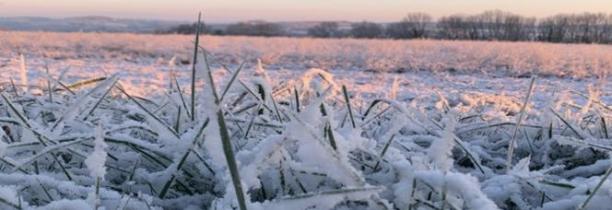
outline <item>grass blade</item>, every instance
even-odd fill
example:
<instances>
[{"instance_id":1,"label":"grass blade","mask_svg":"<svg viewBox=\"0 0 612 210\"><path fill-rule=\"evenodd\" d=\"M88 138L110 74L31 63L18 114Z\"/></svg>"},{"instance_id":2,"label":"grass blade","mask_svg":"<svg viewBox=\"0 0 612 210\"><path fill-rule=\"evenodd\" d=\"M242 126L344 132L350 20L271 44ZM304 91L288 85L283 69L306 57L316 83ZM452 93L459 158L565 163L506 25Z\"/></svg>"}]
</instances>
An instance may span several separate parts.
<instances>
[{"instance_id":1,"label":"grass blade","mask_svg":"<svg viewBox=\"0 0 612 210\"><path fill-rule=\"evenodd\" d=\"M129 94L122 88L119 86L117 86L117 90L118 89L140 108L152 118L163 126L166 130L173 134L177 139L181 139L180 138L177 132L172 128L168 126L165 122L160 119L145 107L133 97Z\"/></svg>"},{"instance_id":2,"label":"grass blade","mask_svg":"<svg viewBox=\"0 0 612 210\"><path fill-rule=\"evenodd\" d=\"M609 138L607 127L607 125L604 117L602 115L600 118L602 130L604 138Z\"/></svg>"},{"instance_id":3,"label":"grass blade","mask_svg":"<svg viewBox=\"0 0 612 210\"><path fill-rule=\"evenodd\" d=\"M346 86L344 85L343 84L342 89L343 93L346 105L347 105L347 107L349 115L352 125L353 128L356 128L356 126L352 110L350 100L348 95Z\"/></svg>"},{"instance_id":4,"label":"grass blade","mask_svg":"<svg viewBox=\"0 0 612 210\"><path fill-rule=\"evenodd\" d=\"M173 79L176 87L177 89L177 94L178 94L184 108L187 115L191 120L191 112L190 114L189 109L185 101L182 90L178 81L175 74L172 74Z\"/></svg>"},{"instance_id":5,"label":"grass blade","mask_svg":"<svg viewBox=\"0 0 612 210\"><path fill-rule=\"evenodd\" d=\"M508 149L506 164L506 167L507 171L510 171L512 166L512 159L514 150L514 146L516 141L516 137L521 126L522 121L525 114L525 110L530 99L532 94L536 78L532 76L531 80L527 94L524 101L523 101L517 121L512 137L509 142Z\"/></svg>"},{"instance_id":6,"label":"grass blade","mask_svg":"<svg viewBox=\"0 0 612 210\"><path fill-rule=\"evenodd\" d=\"M587 209L586 208L587 206L591 200L599 190L603 184L608 178L612 172L612 168L609 168L603 176L599 183L598 183L591 193L587 198L580 206L579 210Z\"/></svg>"},{"instance_id":7,"label":"grass blade","mask_svg":"<svg viewBox=\"0 0 612 210\"><path fill-rule=\"evenodd\" d=\"M581 135L579 131L559 114L551 108L550 111L562 121L573 133L581 139L585 139L584 136Z\"/></svg>"},{"instance_id":8,"label":"grass blade","mask_svg":"<svg viewBox=\"0 0 612 210\"><path fill-rule=\"evenodd\" d=\"M77 82L73 84L66 86L65 88L68 90L78 89L79 88L87 85L96 83L102 81L106 80L108 78L104 77L100 77L98 78L90 79Z\"/></svg>"},{"instance_id":9,"label":"grass blade","mask_svg":"<svg viewBox=\"0 0 612 210\"><path fill-rule=\"evenodd\" d=\"M380 158L375 165L373 170L376 171L379 165L385 154L392 142L396 135L394 133L389 139L385 145L384 144L383 150L382 150L379 158Z\"/></svg>"},{"instance_id":10,"label":"grass blade","mask_svg":"<svg viewBox=\"0 0 612 210\"><path fill-rule=\"evenodd\" d=\"M198 21L196 27L195 41L193 58L191 80L191 111L190 109L191 115L191 120L194 121L195 119L196 92L196 68L198 51L199 41L200 32L201 18L201 11L198 15Z\"/></svg>"},{"instance_id":11,"label":"grass blade","mask_svg":"<svg viewBox=\"0 0 612 210\"><path fill-rule=\"evenodd\" d=\"M246 62L242 62L236 71L234 71L232 76L230 79L230 80L227 85L223 91L219 100L222 102L227 94L243 68L243 66L245 63Z\"/></svg>"},{"instance_id":12,"label":"grass blade","mask_svg":"<svg viewBox=\"0 0 612 210\"><path fill-rule=\"evenodd\" d=\"M233 146L231 142L231 138L229 133L223 112L220 105L220 99L215 88L214 80L212 76L212 72L208 64L207 56L204 50L204 57L207 68L208 81L210 88L210 93L215 101L216 109L216 115L217 121L219 128L219 134L222 142L222 146L224 154L230 174L236 195L237 201L239 205L239 210L247 210L245 194L241 184L241 181L238 166L233 149Z\"/></svg>"},{"instance_id":13,"label":"grass blade","mask_svg":"<svg viewBox=\"0 0 612 210\"><path fill-rule=\"evenodd\" d=\"M164 185L164 186L160 192L159 197L159 198L163 199L168 191L173 181L175 180L177 171L182 169L183 166L192 150L198 143L198 141L201 137L203 133L209 122L208 118L203 124L198 131L198 132L191 145L183 155L180 160L176 168L172 173L171 177Z\"/></svg>"}]
</instances>

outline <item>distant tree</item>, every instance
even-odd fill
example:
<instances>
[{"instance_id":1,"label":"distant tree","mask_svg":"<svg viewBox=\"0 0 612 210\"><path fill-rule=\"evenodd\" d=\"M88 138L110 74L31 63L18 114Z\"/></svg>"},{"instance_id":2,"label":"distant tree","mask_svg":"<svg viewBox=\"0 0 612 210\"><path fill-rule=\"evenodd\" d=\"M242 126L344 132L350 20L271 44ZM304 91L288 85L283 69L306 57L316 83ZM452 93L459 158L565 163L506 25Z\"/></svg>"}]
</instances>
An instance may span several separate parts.
<instances>
[{"instance_id":1,"label":"distant tree","mask_svg":"<svg viewBox=\"0 0 612 210\"><path fill-rule=\"evenodd\" d=\"M450 39L490 40L507 40L512 41L527 40L531 40L535 37L536 27L536 18L528 18L498 10L493 10L491 11L486 11L480 14L467 16L459 15L453 15L441 18L438 22L437 27L440 37Z\"/></svg>"},{"instance_id":2,"label":"distant tree","mask_svg":"<svg viewBox=\"0 0 612 210\"><path fill-rule=\"evenodd\" d=\"M357 38L391 38L400 39L423 38L427 37L445 39L484 40L529 41L535 40L549 42L578 43L603 43L612 44L612 14L596 13L566 14L560 14L539 19L522 16L499 10L492 10L473 15L452 15L441 17L436 23L429 14L421 13L409 13L400 21L388 24L385 28L380 24L365 21L352 24L350 31L343 31L337 22L322 22L306 30L309 36L326 38L333 37L351 36ZM202 33L221 35L267 36L303 35L288 33L281 25L263 21L249 21L232 24L224 29L211 28L202 22L200 26ZM190 34L195 33L196 23L178 25L169 29L159 30L154 33L167 33Z\"/></svg>"},{"instance_id":3,"label":"distant tree","mask_svg":"<svg viewBox=\"0 0 612 210\"><path fill-rule=\"evenodd\" d=\"M383 28L380 24L369 22L363 21L365 22L355 23L351 25L351 35L356 38L376 38L380 37L383 33Z\"/></svg>"},{"instance_id":4,"label":"distant tree","mask_svg":"<svg viewBox=\"0 0 612 210\"><path fill-rule=\"evenodd\" d=\"M388 37L400 39L413 38L422 38L427 36L428 25L432 23L432 17L425 13L409 13L406 17L399 22L389 24L386 29L386 33Z\"/></svg>"},{"instance_id":5,"label":"distant tree","mask_svg":"<svg viewBox=\"0 0 612 210\"><path fill-rule=\"evenodd\" d=\"M557 15L550 17L546 18L540 21L539 28L540 40L550 42L561 42L565 40L568 33L570 18L568 15Z\"/></svg>"},{"instance_id":6,"label":"distant tree","mask_svg":"<svg viewBox=\"0 0 612 210\"><path fill-rule=\"evenodd\" d=\"M441 17L436 26L438 30L440 38L449 39L467 39L471 36L468 36L469 28L467 22L467 17L460 15L449 15L451 16Z\"/></svg>"},{"instance_id":7,"label":"distant tree","mask_svg":"<svg viewBox=\"0 0 612 210\"><path fill-rule=\"evenodd\" d=\"M285 35L284 29L278 24L261 21L252 21L250 22L242 22L230 25L226 29L226 34L231 35L237 35L258 36L278 36Z\"/></svg>"},{"instance_id":8,"label":"distant tree","mask_svg":"<svg viewBox=\"0 0 612 210\"><path fill-rule=\"evenodd\" d=\"M177 26L173 27L168 30L165 30L159 32L161 33L167 33L186 34L195 34L197 22L192 24L181 24ZM203 33L203 34L208 32L210 30L204 22L201 22L200 25L200 32Z\"/></svg>"},{"instance_id":9,"label":"distant tree","mask_svg":"<svg viewBox=\"0 0 612 210\"><path fill-rule=\"evenodd\" d=\"M337 22L323 22L313 27L308 29L308 35L314 37L328 38L329 37L339 37L342 35L340 29L339 31L339 26Z\"/></svg>"}]
</instances>

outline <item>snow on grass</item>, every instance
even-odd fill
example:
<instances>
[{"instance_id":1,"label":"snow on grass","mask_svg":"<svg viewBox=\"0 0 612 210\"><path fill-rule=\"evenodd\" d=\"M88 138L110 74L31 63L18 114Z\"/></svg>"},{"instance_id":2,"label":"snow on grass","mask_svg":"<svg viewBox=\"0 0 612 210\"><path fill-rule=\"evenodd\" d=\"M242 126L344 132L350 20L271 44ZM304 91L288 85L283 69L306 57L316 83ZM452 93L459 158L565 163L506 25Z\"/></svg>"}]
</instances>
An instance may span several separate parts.
<instances>
[{"instance_id":1,"label":"snow on grass","mask_svg":"<svg viewBox=\"0 0 612 210\"><path fill-rule=\"evenodd\" d=\"M559 45L524 43L417 41L412 42L298 39L275 38L205 37L204 46L211 54L199 53L194 89L194 112L191 111L191 68L187 65L172 65L181 60L182 45L166 49L179 55L169 63L161 57L158 62L147 63L145 57L167 56L160 46L188 40L181 36L120 35L111 41L104 35L49 33L42 47L61 47L49 55L59 57L49 66L78 68L46 76L41 55L26 53L30 78L26 89L10 83L13 74L0 76L0 207L6 209L239 209L304 209L577 209L599 209L608 207L612 185L608 180L610 166L612 110L612 87L608 79L592 77L602 73L585 74L578 63L565 72L582 79L539 77L527 101L525 92L530 80L502 75L485 76L469 73L479 61L471 56L496 55L487 62L501 62L500 58L520 60L513 67L524 68L521 52L537 49L594 50L580 62L590 63L597 58L602 66L609 65L607 46ZM305 71L269 70L270 53L278 55L271 68L287 65L299 66L311 61L346 63L356 69L369 65L377 59L396 59L393 54L410 48L394 48L389 44L406 44L417 49L434 47L389 65L393 68L412 62L451 60L439 68L453 67L465 74L442 72L416 72L393 75L359 71L311 69ZM61 35L71 39L81 38L92 42L77 49L101 53L101 58L80 60L73 57L77 48L71 41L51 43ZM19 41L29 33L0 32L8 35L8 46L32 47ZM248 60L244 66L225 61L242 53L262 57L263 61ZM473 51L454 61L444 51L470 49L484 47L484 53ZM545 67L554 75L561 76L557 67ZM1 69L20 74L19 68L5 67ZM564 58L584 55L548 54ZM108 56L118 49L131 51ZM520 75L522 71L512 69L510 75ZM142 44L160 40L159 45ZM369 49L365 53L353 47ZM345 52L339 48L350 44ZM307 43L301 49L296 43ZM97 64L108 65L97 70ZM281 48L270 43L285 44ZM109 74L99 78L101 71Z\"/></svg>"}]
</instances>

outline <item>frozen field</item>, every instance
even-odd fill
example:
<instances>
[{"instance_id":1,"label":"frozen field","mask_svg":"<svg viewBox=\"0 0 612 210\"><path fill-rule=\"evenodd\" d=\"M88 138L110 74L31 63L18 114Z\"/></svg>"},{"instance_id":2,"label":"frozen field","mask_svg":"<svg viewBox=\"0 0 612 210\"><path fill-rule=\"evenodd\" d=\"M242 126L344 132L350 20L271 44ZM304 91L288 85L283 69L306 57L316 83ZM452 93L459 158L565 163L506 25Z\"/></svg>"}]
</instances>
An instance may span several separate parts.
<instances>
[{"instance_id":1,"label":"frozen field","mask_svg":"<svg viewBox=\"0 0 612 210\"><path fill-rule=\"evenodd\" d=\"M159 35L0 32L0 141L0 208L5 209L79 209L103 207L107 209L238 209L242 202L249 209L548 209L611 209L612 181L605 182L612 171L612 78L612 46L529 43L416 40L412 41L292 38L201 37L201 46L210 52L207 66L201 53L196 70L195 94L191 93L192 78L193 36ZM85 84L79 82L100 78Z\"/></svg>"}]
</instances>

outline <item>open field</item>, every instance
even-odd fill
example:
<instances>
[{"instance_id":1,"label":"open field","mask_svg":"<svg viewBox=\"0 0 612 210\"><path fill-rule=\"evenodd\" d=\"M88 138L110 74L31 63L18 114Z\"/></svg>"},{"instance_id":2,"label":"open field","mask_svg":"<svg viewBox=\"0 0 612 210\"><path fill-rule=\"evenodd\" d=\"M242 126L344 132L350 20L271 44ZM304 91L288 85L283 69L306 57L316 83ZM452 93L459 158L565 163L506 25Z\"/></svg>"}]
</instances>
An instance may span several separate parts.
<instances>
[{"instance_id":1,"label":"open field","mask_svg":"<svg viewBox=\"0 0 612 210\"><path fill-rule=\"evenodd\" d=\"M482 42L460 41L418 40L406 41L350 39L277 38L203 36L201 45L227 64L236 64L245 59L254 62L257 57L274 69L304 69L312 67L334 70L367 70L379 72L398 72L419 70L440 72L453 71L469 73L500 74L516 76L535 72L545 76L558 76L578 78L607 75L612 71L612 45L557 44L521 42ZM192 46L192 37L181 35L153 35L78 33L8 32L0 32L0 67L7 65L8 59L17 57L18 53L22 53L38 62L39 58L46 58L58 61L74 59L98 63L101 58L108 63L154 63L160 61L166 61L173 56L178 56L179 60L189 60Z\"/></svg>"},{"instance_id":2,"label":"open field","mask_svg":"<svg viewBox=\"0 0 612 210\"><path fill-rule=\"evenodd\" d=\"M196 72L192 72L193 37L174 35L93 34L66 33L0 32L0 205L1 209L82 209L102 207L109 209L236 209L242 205L250 209L483 209L605 209L611 207L612 182L606 181L612 172L612 81L612 46L527 43L413 40L414 41L229 37L202 36L199 44L211 54L199 53Z\"/></svg>"}]
</instances>

